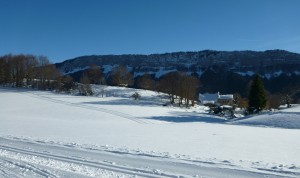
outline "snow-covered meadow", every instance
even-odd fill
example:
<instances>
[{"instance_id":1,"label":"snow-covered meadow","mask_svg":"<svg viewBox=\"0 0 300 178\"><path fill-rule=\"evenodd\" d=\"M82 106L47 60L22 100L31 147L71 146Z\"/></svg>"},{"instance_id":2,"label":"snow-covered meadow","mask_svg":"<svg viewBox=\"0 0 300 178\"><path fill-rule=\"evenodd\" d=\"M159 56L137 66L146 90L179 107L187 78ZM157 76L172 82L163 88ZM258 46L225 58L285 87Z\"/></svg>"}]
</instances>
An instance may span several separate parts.
<instances>
[{"instance_id":1,"label":"snow-covered meadow","mask_svg":"<svg viewBox=\"0 0 300 178\"><path fill-rule=\"evenodd\" d=\"M19 140L30 143L41 143L47 145L66 146L78 149L86 149L123 154L173 160L186 162L192 165L201 165L201 167L213 167L295 177L300 176L300 107L269 113L228 121L220 117L209 114L204 106L197 106L189 109L162 105L167 102L165 94L148 91L114 87L105 87L105 97L101 97L101 87L94 86L99 95L91 97L69 95L43 91L21 90L4 88L0 88L0 138L14 141ZM0 159L5 157L11 159L13 158L1 146ZM141 100L136 101L129 97L136 91L140 92Z\"/></svg>"}]
</instances>

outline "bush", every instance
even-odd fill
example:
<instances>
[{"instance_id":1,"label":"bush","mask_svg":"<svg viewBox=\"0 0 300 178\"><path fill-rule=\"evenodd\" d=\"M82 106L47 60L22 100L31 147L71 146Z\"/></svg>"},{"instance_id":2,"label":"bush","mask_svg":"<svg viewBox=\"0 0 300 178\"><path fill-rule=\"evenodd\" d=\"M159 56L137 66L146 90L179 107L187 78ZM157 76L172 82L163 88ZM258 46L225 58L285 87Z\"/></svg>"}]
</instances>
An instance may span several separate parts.
<instances>
[{"instance_id":1,"label":"bush","mask_svg":"<svg viewBox=\"0 0 300 178\"><path fill-rule=\"evenodd\" d=\"M90 84L80 84L79 83L78 88L80 95L86 96L90 96L93 95L93 92Z\"/></svg>"},{"instance_id":2,"label":"bush","mask_svg":"<svg viewBox=\"0 0 300 178\"><path fill-rule=\"evenodd\" d=\"M139 100L141 97L141 95L137 92L136 92L130 96L135 100Z\"/></svg>"}]
</instances>

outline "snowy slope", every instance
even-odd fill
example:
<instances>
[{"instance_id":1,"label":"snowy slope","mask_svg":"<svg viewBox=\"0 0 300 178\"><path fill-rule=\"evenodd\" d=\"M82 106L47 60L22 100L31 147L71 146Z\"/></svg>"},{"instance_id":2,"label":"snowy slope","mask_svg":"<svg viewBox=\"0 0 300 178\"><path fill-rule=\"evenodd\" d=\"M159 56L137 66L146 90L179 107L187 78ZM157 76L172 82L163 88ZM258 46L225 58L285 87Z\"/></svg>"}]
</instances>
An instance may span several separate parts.
<instances>
[{"instance_id":1,"label":"snowy slope","mask_svg":"<svg viewBox=\"0 0 300 178\"><path fill-rule=\"evenodd\" d=\"M148 91L139 91L142 96L142 101L135 101L127 97L136 90L121 88L105 88L107 97L87 97L56 94L49 92L6 89L0 89L0 135L1 139L0 146L0 160L7 165L0 169L11 173L17 162L22 167L31 167L28 174L33 175L35 170L47 171L56 176L67 176L71 174L90 176L110 177L125 176L129 177L142 171L146 174L140 177L159 174L177 176L181 175L190 176L202 175L214 177L224 177L225 173L229 177L263 177L263 175L279 175L295 177L300 176L300 147L300 130L232 125L221 118L207 114L202 107L187 109L161 106L165 101L163 95ZM105 162L105 166L92 166L91 159L85 155L97 150L101 154L114 153L112 157L97 158L97 162ZM148 159L163 162L159 164L152 164L141 167L136 171L128 171L129 168L135 168L143 163L149 163ZM120 161L126 160L128 155L138 160L131 163ZM83 157L76 162L69 160L75 156ZM114 164L124 166L114 170ZM78 150L83 150L89 153L77 153ZM64 161L58 156L66 155ZM64 151L66 147L72 150ZM68 152L72 155L67 155L63 153ZM45 156L45 152L52 154ZM165 163L168 159L172 163ZM202 170L206 168L211 170Z\"/></svg>"},{"instance_id":2,"label":"snowy slope","mask_svg":"<svg viewBox=\"0 0 300 178\"><path fill-rule=\"evenodd\" d=\"M240 119L242 120L233 121L232 123L236 124L251 125L266 127L276 127L283 128L296 129L300 129L300 106L296 106L296 107L291 108L278 111L265 113L254 116L252 116L245 118Z\"/></svg>"}]
</instances>

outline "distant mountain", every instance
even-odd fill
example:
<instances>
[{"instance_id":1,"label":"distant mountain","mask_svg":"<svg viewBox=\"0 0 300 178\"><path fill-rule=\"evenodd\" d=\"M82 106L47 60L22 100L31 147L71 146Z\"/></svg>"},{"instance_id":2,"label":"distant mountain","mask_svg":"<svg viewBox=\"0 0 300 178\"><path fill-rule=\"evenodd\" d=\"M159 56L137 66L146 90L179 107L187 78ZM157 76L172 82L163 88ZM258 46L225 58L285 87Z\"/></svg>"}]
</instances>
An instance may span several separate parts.
<instances>
[{"instance_id":1,"label":"distant mountain","mask_svg":"<svg viewBox=\"0 0 300 178\"><path fill-rule=\"evenodd\" d=\"M233 90L242 90L243 86L252 78L250 77L256 73L262 74L271 92L279 92L284 88L300 84L300 54L290 52L282 50L252 51L225 51L203 50L205 51L191 52L178 52L161 54L141 55L96 55L79 57L56 64L57 68L64 74L69 74L73 75L77 72L87 69L90 65L95 64L102 67L105 74L107 74L111 71L113 67L120 65L124 65L128 67L134 75L136 77L146 73L151 74L157 79L169 72L176 71L180 71L195 75L197 75L201 80L203 91L209 91L236 92ZM269 85L270 80L278 83L283 85L274 89L272 81ZM290 80L294 79L293 84L283 80ZM236 85L241 85L240 89L236 89ZM237 82L235 83L229 82L231 80Z\"/></svg>"},{"instance_id":2,"label":"distant mountain","mask_svg":"<svg viewBox=\"0 0 300 178\"><path fill-rule=\"evenodd\" d=\"M136 76L146 73L154 74L158 79L163 74L174 70L193 73L202 74L209 69L217 72L220 71L230 71L244 76L249 75L250 76L257 72L266 77L269 78L278 76L282 74L291 75L300 75L300 54L293 53L282 50L270 50L262 52L250 51L234 51L230 52L224 51L220 51L204 50L206 51L192 52L178 52L161 54L141 55L96 55L79 57L65 61L61 63L57 63L56 65L65 75L86 69L90 64L95 64L104 68L104 72L108 73L112 68L114 66L122 64L128 66Z\"/></svg>"}]
</instances>

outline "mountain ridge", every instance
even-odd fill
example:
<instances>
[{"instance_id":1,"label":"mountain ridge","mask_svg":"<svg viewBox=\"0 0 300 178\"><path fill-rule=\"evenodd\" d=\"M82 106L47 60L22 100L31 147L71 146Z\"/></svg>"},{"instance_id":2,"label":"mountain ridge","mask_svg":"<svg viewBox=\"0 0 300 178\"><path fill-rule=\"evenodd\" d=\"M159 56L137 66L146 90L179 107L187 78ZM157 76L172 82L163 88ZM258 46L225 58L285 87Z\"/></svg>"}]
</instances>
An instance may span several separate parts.
<instances>
[{"instance_id":1,"label":"mountain ridge","mask_svg":"<svg viewBox=\"0 0 300 178\"><path fill-rule=\"evenodd\" d=\"M64 61L56 64L57 68L64 74L68 74L78 79L82 71L86 70L89 66L94 64L101 67L105 75L108 76L111 70L118 65L126 65L135 78L147 73L151 75L157 80L163 75L174 71L184 72L198 77L201 82L201 90L204 92L214 92L219 91L225 93L231 93L238 92L247 96L246 89L247 85L255 73L259 73L264 79L267 90L273 93L282 92L287 89L300 87L300 54L283 50L278 50L255 51L248 50L240 51L225 51L207 50L192 52L191 51L144 55L138 54L112 55L98 55L82 56Z\"/></svg>"},{"instance_id":2,"label":"mountain ridge","mask_svg":"<svg viewBox=\"0 0 300 178\"><path fill-rule=\"evenodd\" d=\"M251 71L255 73L267 74L271 72L277 72L282 71L282 73L294 72L296 75L300 74L300 54L290 52L283 50L249 51L251 50L239 51L226 51L204 50L203 51L191 52L178 52L146 55L136 54L112 55L98 55L82 56L67 60L60 63L56 63L56 65L61 72L65 74L71 73L75 70L76 71L83 69L83 70L90 65L95 64L102 67L110 65L112 67L115 65L125 65L132 68L132 73L137 73L144 72L153 73L157 72L159 67L162 67L169 70L175 70L186 72L198 73L209 68L215 70L221 66L225 70L231 71L242 74ZM279 66L284 65L286 66Z\"/></svg>"}]
</instances>

